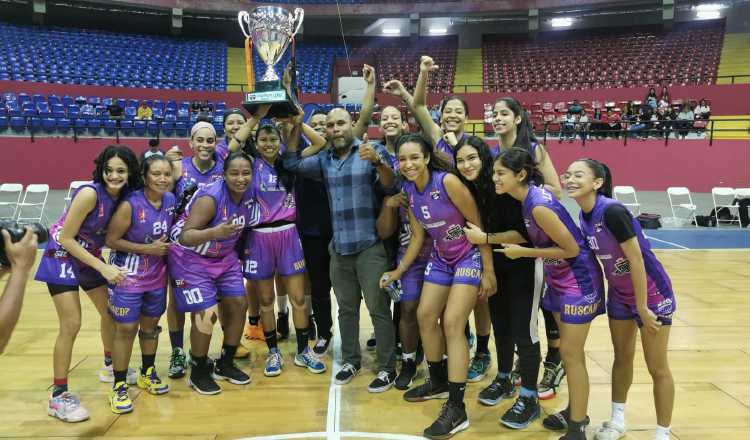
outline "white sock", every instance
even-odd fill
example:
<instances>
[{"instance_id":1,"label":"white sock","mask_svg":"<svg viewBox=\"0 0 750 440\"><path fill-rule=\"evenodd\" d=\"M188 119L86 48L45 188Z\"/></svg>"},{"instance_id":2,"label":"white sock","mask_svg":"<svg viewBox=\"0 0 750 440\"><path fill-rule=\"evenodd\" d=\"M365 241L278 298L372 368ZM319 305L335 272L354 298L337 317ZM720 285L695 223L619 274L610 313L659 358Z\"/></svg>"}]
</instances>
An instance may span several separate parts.
<instances>
[{"instance_id":1,"label":"white sock","mask_svg":"<svg viewBox=\"0 0 750 440\"><path fill-rule=\"evenodd\" d=\"M288 312L287 301L287 297L286 295L280 296L282 295L277 295L276 298L276 304L278 312L281 313L285 314Z\"/></svg>"},{"instance_id":2,"label":"white sock","mask_svg":"<svg viewBox=\"0 0 750 440\"><path fill-rule=\"evenodd\" d=\"M416 359L416 352L411 352L413 353L402 353L402 358L404 361L411 360L415 361Z\"/></svg>"},{"instance_id":3,"label":"white sock","mask_svg":"<svg viewBox=\"0 0 750 440\"><path fill-rule=\"evenodd\" d=\"M625 403L612 402L611 407L612 405L611 416L611 423L615 424L621 427L625 427Z\"/></svg>"},{"instance_id":4,"label":"white sock","mask_svg":"<svg viewBox=\"0 0 750 440\"><path fill-rule=\"evenodd\" d=\"M670 431L671 427L670 426L666 427L663 427L659 425L657 425L655 435L655 440L669 440L670 436Z\"/></svg>"},{"instance_id":5,"label":"white sock","mask_svg":"<svg viewBox=\"0 0 750 440\"><path fill-rule=\"evenodd\" d=\"M311 295L306 295L304 296L305 300L305 306L308 312L308 315L312 317L313 313L311 305L312 301L311 300Z\"/></svg>"}]
</instances>

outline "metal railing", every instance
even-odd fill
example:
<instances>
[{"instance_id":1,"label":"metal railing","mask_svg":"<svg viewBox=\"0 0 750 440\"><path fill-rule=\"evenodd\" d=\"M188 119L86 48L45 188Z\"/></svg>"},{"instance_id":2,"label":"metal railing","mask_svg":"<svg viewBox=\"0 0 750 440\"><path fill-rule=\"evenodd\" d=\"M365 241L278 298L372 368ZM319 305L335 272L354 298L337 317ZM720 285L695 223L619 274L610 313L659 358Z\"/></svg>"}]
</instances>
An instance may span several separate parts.
<instances>
[{"instance_id":1,"label":"metal railing","mask_svg":"<svg viewBox=\"0 0 750 440\"><path fill-rule=\"evenodd\" d=\"M620 129L613 129L607 128L592 130L589 122L583 131L578 126L572 129L563 127L561 122L544 122L542 131L535 129L535 135L544 143L555 139L561 142L570 138L580 138L584 146L593 137L600 135L606 139L613 137L618 140L622 140L625 146L629 140L646 138L657 139L663 139L665 147L671 141L679 140L679 136L683 133L704 133L711 147L712 146L717 133L736 133L741 140L743 135L750 136L750 118L734 118L730 119L716 119L708 120L705 128L693 127L694 121L659 120L659 126L655 127L650 123L637 130L630 130L636 123L628 121L619 121ZM486 122L467 122L465 132L473 135L482 134L487 138L488 134L484 129ZM721 128L721 124L726 122L746 122L749 126L740 128ZM690 122L690 127L680 126L679 122ZM674 134L674 138L669 137Z\"/></svg>"},{"instance_id":2,"label":"metal railing","mask_svg":"<svg viewBox=\"0 0 750 440\"><path fill-rule=\"evenodd\" d=\"M487 93L494 93L504 92L513 93L535 91L552 91L586 89L599 88L663 86L680 85L703 85L718 84L718 79L729 79L729 84L735 84L738 78L746 78L750 84L750 74L738 74L734 75L700 75L678 76L659 78L644 78L636 79L622 78L616 79L610 78L577 80L563 80L555 79L550 81L535 79L530 81L518 80L500 83L468 84L453 84L454 92L469 93L469 88ZM582 88L581 84L587 86ZM578 84L573 88L574 83Z\"/></svg>"}]
</instances>

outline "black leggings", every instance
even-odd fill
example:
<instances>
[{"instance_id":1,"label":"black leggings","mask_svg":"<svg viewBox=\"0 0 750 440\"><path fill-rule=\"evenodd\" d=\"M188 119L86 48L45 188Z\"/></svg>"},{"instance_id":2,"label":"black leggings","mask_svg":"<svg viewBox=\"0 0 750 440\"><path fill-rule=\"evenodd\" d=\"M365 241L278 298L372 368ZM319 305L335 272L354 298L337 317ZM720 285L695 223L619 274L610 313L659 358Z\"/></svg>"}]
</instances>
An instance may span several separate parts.
<instances>
[{"instance_id":1,"label":"black leggings","mask_svg":"<svg viewBox=\"0 0 750 440\"><path fill-rule=\"evenodd\" d=\"M488 298L498 360L498 372L509 374L513 368L514 346L518 348L519 360L519 372L524 387L530 390L536 390L541 358L538 331L538 314L543 282L542 265L535 260L524 261L523 263L502 261L500 256L494 256L499 289L497 294Z\"/></svg>"},{"instance_id":2,"label":"black leggings","mask_svg":"<svg viewBox=\"0 0 750 440\"><path fill-rule=\"evenodd\" d=\"M307 236L302 235L301 240L305 258L306 266L311 288L311 297L312 307L319 336L330 340L332 335L331 290L331 284L329 271L330 263L330 256L328 250L328 245L330 241L330 237Z\"/></svg>"}]
</instances>

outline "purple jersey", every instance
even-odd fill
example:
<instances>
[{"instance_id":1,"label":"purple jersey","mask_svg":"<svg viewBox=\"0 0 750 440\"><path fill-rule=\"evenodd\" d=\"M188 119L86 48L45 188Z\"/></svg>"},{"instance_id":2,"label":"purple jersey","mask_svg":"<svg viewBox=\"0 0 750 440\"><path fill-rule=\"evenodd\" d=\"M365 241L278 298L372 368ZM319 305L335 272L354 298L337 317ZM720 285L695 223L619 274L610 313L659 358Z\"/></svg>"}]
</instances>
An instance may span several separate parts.
<instances>
[{"instance_id":1,"label":"purple jersey","mask_svg":"<svg viewBox=\"0 0 750 440\"><path fill-rule=\"evenodd\" d=\"M256 195L257 201L260 206L260 224L267 224L281 221L294 222L296 219L296 203L294 195L292 191L287 192L286 189L279 180L274 166L267 163L264 159L259 157L254 161L253 168L253 173L252 186Z\"/></svg>"},{"instance_id":2,"label":"purple jersey","mask_svg":"<svg viewBox=\"0 0 750 440\"><path fill-rule=\"evenodd\" d=\"M434 150L438 152L443 153L444 156L448 161L452 167L455 166L455 162L454 158L453 147L449 144L442 137L435 146ZM465 136L467 135L463 135L462 138ZM460 143L460 137L459 140Z\"/></svg>"},{"instance_id":3,"label":"purple jersey","mask_svg":"<svg viewBox=\"0 0 750 440\"><path fill-rule=\"evenodd\" d=\"M171 193L164 194L158 211L146 198L143 190L138 190L127 197L126 201L130 204L132 209L130 226L123 238L129 242L141 244L148 244L167 236L174 220L175 196ZM115 290L126 292L145 292L166 287L166 259L162 256L115 251L110 255L110 264L126 268L128 272L125 279L116 285Z\"/></svg>"},{"instance_id":4,"label":"purple jersey","mask_svg":"<svg viewBox=\"0 0 750 440\"><path fill-rule=\"evenodd\" d=\"M225 137L220 140L216 145L215 150L215 154L217 158L223 162L228 157L230 152L229 150L227 138Z\"/></svg>"},{"instance_id":5,"label":"purple jersey","mask_svg":"<svg viewBox=\"0 0 750 440\"><path fill-rule=\"evenodd\" d=\"M635 295L630 274L630 265L613 233L608 229L604 218L607 208L613 205L623 206L620 202L597 194L596 202L587 222L581 212L580 219L581 230L586 238L590 247L602 263L609 288L609 296L615 296L618 302L631 305L635 304ZM647 280L648 305L658 304L666 299L673 297L671 282L664 269L651 250L650 243L643 234L639 222L631 216L632 226L638 240L644 262Z\"/></svg>"},{"instance_id":6,"label":"purple jersey","mask_svg":"<svg viewBox=\"0 0 750 440\"><path fill-rule=\"evenodd\" d=\"M403 189L407 196L412 212L419 223L422 224L433 241L433 249L437 255L450 264L457 262L472 251L473 247L464 234L465 219L450 199L443 182L448 173L440 171L432 171L424 191L420 192L413 182L408 181L403 184Z\"/></svg>"},{"instance_id":7,"label":"purple jersey","mask_svg":"<svg viewBox=\"0 0 750 440\"><path fill-rule=\"evenodd\" d=\"M175 185L174 193L179 197L190 182L194 182L201 188L222 178L223 176L223 160L219 159L215 161L215 165L204 173L200 172L195 166L192 161L192 158L188 157L182 159L182 173Z\"/></svg>"},{"instance_id":8,"label":"purple jersey","mask_svg":"<svg viewBox=\"0 0 750 440\"><path fill-rule=\"evenodd\" d=\"M546 207L554 212L563 223L574 238L580 250L579 254L575 257L567 259L557 259L547 258L543 259L545 275L549 288L566 295L579 296L587 296L602 293L602 279L600 267L584 239L582 233L575 224L569 214L556 198L544 188L530 185L528 194L523 203L523 218L532 244L538 248L558 247L556 243L538 226L533 217L532 210L538 206Z\"/></svg>"},{"instance_id":9,"label":"purple jersey","mask_svg":"<svg viewBox=\"0 0 750 440\"><path fill-rule=\"evenodd\" d=\"M398 216L399 226L398 233L399 247L397 260L400 262L410 242L411 234L411 228L408 216L408 211L402 207L398 207ZM426 262L428 261L433 247L433 238L428 234L426 234L424 239L423 244L415 261L415 263Z\"/></svg>"},{"instance_id":10,"label":"purple jersey","mask_svg":"<svg viewBox=\"0 0 750 440\"><path fill-rule=\"evenodd\" d=\"M233 218L233 223L247 227L257 225L260 218L260 211L252 186L248 187L239 203L235 203L231 198L229 191L223 179L197 190L185 210L176 222L170 234L173 241L181 234L185 221L189 216L193 204L202 197L209 197L213 199L215 204L215 215L205 228L212 228ZM242 232L241 231L223 239L212 240L191 248L183 247L190 252L184 252L185 256L196 255L211 258L221 258L235 251L235 245Z\"/></svg>"}]
</instances>

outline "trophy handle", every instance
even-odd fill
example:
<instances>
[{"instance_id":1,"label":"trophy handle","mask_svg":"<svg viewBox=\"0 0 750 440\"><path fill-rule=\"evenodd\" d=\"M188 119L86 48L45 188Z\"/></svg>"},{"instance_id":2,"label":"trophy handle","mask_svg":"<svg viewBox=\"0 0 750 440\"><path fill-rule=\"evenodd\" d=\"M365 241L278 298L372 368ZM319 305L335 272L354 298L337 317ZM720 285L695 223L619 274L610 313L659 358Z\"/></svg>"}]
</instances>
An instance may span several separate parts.
<instances>
[{"instance_id":1,"label":"trophy handle","mask_svg":"<svg viewBox=\"0 0 750 440\"><path fill-rule=\"evenodd\" d=\"M291 35L291 37L294 37L297 33L303 22L304 16L304 10L301 8L295 8L294 13L294 19L297 23L296 27L294 31Z\"/></svg>"},{"instance_id":2,"label":"trophy handle","mask_svg":"<svg viewBox=\"0 0 750 440\"><path fill-rule=\"evenodd\" d=\"M240 11L238 14L238 19L239 25L242 31L246 38L251 38L250 34L245 30L245 25L248 24L249 26L249 22L250 14L246 11Z\"/></svg>"}]
</instances>

